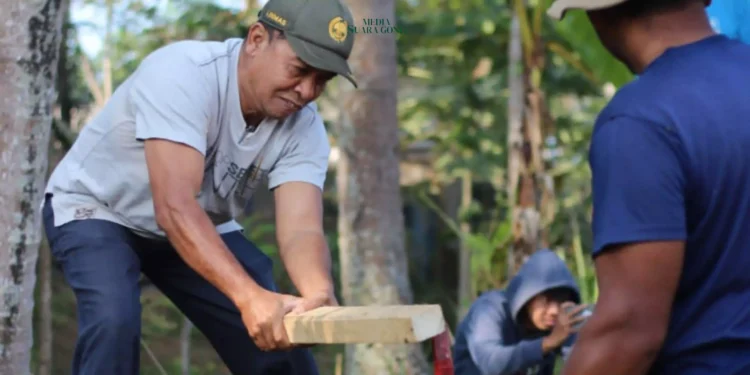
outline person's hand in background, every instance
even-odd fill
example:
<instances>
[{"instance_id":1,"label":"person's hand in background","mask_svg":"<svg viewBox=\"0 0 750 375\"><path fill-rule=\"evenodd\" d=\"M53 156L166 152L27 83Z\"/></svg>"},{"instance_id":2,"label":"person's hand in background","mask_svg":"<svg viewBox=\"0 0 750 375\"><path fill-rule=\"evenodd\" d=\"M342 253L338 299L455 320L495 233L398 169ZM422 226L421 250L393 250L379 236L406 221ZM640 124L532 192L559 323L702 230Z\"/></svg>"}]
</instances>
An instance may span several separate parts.
<instances>
[{"instance_id":1,"label":"person's hand in background","mask_svg":"<svg viewBox=\"0 0 750 375\"><path fill-rule=\"evenodd\" d=\"M562 346L565 341L573 334L577 332L580 327L579 323L581 323L586 320L586 316L578 315L589 306L584 304L576 306L571 302L566 302L561 305L557 321L550 334L543 339L542 344L544 354L553 351Z\"/></svg>"}]
</instances>

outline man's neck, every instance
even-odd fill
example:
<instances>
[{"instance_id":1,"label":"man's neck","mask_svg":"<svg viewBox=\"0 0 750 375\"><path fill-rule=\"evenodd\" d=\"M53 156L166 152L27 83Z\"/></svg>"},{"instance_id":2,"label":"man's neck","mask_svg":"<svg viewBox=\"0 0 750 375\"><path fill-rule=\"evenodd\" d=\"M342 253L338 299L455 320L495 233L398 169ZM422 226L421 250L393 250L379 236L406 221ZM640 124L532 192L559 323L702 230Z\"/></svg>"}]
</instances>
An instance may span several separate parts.
<instances>
[{"instance_id":1,"label":"man's neck","mask_svg":"<svg viewBox=\"0 0 750 375\"><path fill-rule=\"evenodd\" d=\"M244 87L241 82L252 82L246 78L249 73L244 67L246 63L244 54L240 54L237 75L238 79L237 81L239 93L239 100L242 114L248 129L254 129L261 123L264 117L259 109L258 101L256 99L252 90L249 90Z\"/></svg>"},{"instance_id":2,"label":"man's neck","mask_svg":"<svg viewBox=\"0 0 750 375\"><path fill-rule=\"evenodd\" d=\"M712 28L702 8L698 9L692 7L681 11L667 14L657 14L645 19L637 21L633 26L632 37L625 41L627 50L634 52L626 53L629 57L626 62L629 68L636 74L641 74L647 67L667 50L671 48L687 45L699 41L716 34ZM695 6L700 7L696 2Z\"/></svg>"},{"instance_id":3,"label":"man's neck","mask_svg":"<svg viewBox=\"0 0 750 375\"><path fill-rule=\"evenodd\" d=\"M240 103L241 111L247 123L258 122L263 118L261 112L256 104L256 100L252 97L252 93L248 90L244 90L240 86Z\"/></svg>"},{"instance_id":4,"label":"man's neck","mask_svg":"<svg viewBox=\"0 0 750 375\"><path fill-rule=\"evenodd\" d=\"M254 131L257 127L262 121L264 117L256 114L243 114L243 117L246 125L246 129L251 130L249 131Z\"/></svg>"}]
</instances>

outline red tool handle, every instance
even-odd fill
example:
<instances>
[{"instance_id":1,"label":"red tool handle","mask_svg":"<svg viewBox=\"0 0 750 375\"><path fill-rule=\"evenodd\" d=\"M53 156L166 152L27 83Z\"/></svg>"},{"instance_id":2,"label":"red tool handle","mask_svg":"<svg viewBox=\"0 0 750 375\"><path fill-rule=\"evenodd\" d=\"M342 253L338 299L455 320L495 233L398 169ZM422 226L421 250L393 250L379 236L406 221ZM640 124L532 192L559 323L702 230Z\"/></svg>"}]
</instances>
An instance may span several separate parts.
<instances>
[{"instance_id":1,"label":"red tool handle","mask_svg":"<svg viewBox=\"0 0 750 375\"><path fill-rule=\"evenodd\" d=\"M451 337L449 328L446 324L446 328L444 332L433 338L432 343L433 343L434 365L434 375L454 375L454 370L452 356Z\"/></svg>"}]
</instances>

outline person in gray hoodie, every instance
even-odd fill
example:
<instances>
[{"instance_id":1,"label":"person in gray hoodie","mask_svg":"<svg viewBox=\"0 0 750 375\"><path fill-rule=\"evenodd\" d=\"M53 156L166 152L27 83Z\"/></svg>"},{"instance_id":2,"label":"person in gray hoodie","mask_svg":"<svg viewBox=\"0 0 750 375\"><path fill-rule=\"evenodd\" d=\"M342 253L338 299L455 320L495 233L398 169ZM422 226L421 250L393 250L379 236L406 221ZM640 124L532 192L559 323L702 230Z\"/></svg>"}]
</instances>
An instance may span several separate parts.
<instances>
[{"instance_id":1,"label":"person in gray hoodie","mask_svg":"<svg viewBox=\"0 0 750 375\"><path fill-rule=\"evenodd\" d=\"M567 356L574 341L578 323L586 319L579 313L587 306L579 305L581 299L578 286L563 260L550 250L544 249L536 252L523 264L517 275L512 278L505 290L492 290L481 295L472 305L467 315L457 327L454 350L454 366L456 375L553 375L555 360L558 355Z\"/></svg>"}]
</instances>

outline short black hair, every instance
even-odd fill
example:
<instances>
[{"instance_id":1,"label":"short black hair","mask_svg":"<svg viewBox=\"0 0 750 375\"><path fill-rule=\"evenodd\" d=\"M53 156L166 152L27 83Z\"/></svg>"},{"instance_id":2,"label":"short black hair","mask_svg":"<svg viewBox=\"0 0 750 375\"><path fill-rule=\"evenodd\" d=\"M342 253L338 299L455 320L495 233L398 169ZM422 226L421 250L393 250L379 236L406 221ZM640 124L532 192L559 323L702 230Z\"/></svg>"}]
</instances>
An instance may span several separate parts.
<instances>
[{"instance_id":1,"label":"short black hair","mask_svg":"<svg viewBox=\"0 0 750 375\"><path fill-rule=\"evenodd\" d=\"M262 21L258 21L263 27L269 35L269 43L273 42L273 40L277 37L280 39L285 39L285 36L282 30L272 26L267 23Z\"/></svg>"},{"instance_id":2,"label":"short black hair","mask_svg":"<svg viewBox=\"0 0 750 375\"><path fill-rule=\"evenodd\" d=\"M636 18L655 13L666 11L682 9L691 3L704 0L629 0L611 9L613 13L630 18Z\"/></svg>"}]
</instances>

